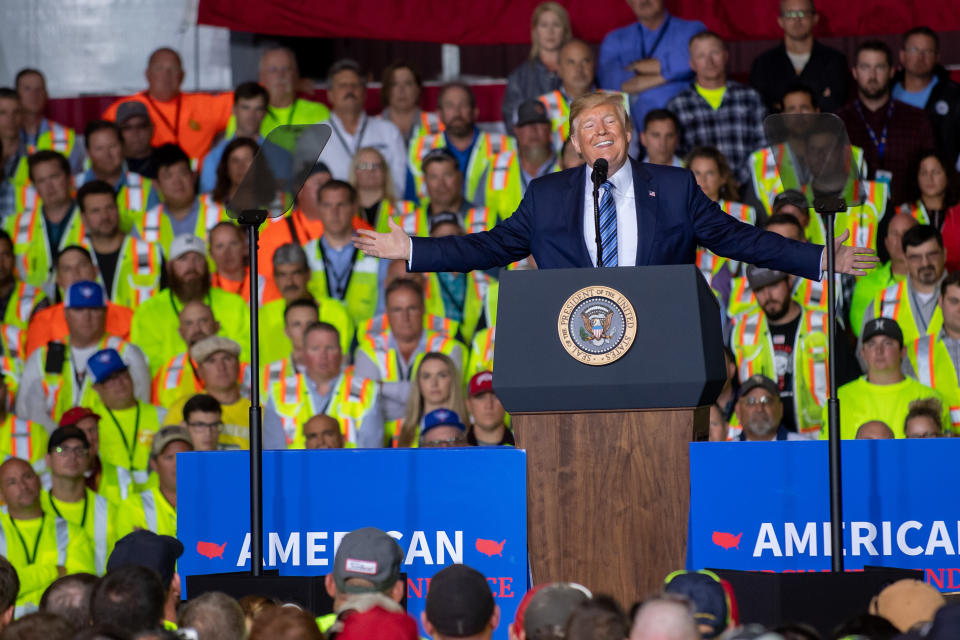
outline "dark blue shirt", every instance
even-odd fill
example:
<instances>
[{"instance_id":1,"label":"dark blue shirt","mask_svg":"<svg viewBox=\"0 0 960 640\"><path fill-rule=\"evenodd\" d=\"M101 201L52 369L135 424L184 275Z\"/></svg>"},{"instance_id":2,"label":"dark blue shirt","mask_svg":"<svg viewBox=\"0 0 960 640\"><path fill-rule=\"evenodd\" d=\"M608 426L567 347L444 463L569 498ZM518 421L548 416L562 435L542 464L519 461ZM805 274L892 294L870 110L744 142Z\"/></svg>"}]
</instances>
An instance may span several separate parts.
<instances>
[{"instance_id":1,"label":"dark blue shirt","mask_svg":"<svg viewBox=\"0 0 960 640\"><path fill-rule=\"evenodd\" d=\"M446 134L444 133L446 148L457 158L459 169L464 177L465 186L467 182L467 168L470 157L479 135L479 129L475 127L473 137L469 146L464 150L460 150L452 144Z\"/></svg>"}]
</instances>

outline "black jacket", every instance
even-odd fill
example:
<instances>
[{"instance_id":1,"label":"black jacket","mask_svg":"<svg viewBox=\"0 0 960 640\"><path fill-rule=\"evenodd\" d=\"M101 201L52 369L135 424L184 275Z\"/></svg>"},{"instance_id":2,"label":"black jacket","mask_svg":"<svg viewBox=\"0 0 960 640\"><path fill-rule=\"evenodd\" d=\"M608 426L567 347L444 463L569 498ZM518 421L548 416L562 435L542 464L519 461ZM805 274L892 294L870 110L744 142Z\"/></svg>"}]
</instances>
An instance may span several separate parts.
<instances>
[{"instance_id":1,"label":"black jacket","mask_svg":"<svg viewBox=\"0 0 960 640\"><path fill-rule=\"evenodd\" d=\"M951 166L955 166L960 149L960 85L952 81L949 72L943 67L938 65L934 71L938 81L931 91L930 95L924 109L928 115L933 129L937 147L937 151L941 158ZM902 84L905 72L901 70L894 76L894 82Z\"/></svg>"},{"instance_id":2,"label":"black jacket","mask_svg":"<svg viewBox=\"0 0 960 640\"><path fill-rule=\"evenodd\" d=\"M750 85L760 93L768 109L772 112L780 111L779 103L785 90L794 84L803 84L813 89L816 96L817 104L822 111L834 112L846 103L849 83L849 74L846 56L840 52L815 40L810 58L798 77L783 42L756 57L752 65L750 79Z\"/></svg>"}]
</instances>

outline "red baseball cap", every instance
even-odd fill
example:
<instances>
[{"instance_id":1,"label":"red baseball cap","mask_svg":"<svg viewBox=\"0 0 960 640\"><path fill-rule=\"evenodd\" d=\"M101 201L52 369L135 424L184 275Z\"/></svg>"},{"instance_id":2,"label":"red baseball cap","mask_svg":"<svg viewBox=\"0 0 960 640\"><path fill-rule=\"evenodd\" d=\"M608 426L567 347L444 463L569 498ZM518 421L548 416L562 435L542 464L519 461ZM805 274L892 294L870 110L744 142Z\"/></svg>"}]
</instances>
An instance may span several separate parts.
<instances>
[{"instance_id":1,"label":"red baseball cap","mask_svg":"<svg viewBox=\"0 0 960 640\"><path fill-rule=\"evenodd\" d=\"M492 372L488 371L482 371L472 376L469 382L469 396L472 397L487 392L493 392L492 379Z\"/></svg>"},{"instance_id":2,"label":"red baseball cap","mask_svg":"<svg viewBox=\"0 0 960 640\"><path fill-rule=\"evenodd\" d=\"M63 414L58 425L59 427L74 426L81 420L87 417L93 417L99 420L101 416L100 415L85 407L74 407Z\"/></svg>"}]
</instances>

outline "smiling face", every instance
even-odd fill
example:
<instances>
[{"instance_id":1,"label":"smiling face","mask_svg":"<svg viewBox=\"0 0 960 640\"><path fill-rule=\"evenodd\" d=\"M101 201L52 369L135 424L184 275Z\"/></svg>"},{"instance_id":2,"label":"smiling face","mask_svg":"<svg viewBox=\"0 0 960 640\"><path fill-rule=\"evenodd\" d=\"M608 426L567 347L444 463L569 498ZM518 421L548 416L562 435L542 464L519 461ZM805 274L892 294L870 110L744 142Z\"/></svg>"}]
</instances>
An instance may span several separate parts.
<instances>
[{"instance_id":1,"label":"smiling face","mask_svg":"<svg viewBox=\"0 0 960 640\"><path fill-rule=\"evenodd\" d=\"M591 168L597 159L604 158L609 164L608 175L613 175L626 161L628 148L632 135L626 124L622 112L611 104L599 104L580 113L573 121L571 139L573 146Z\"/></svg>"}]
</instances>

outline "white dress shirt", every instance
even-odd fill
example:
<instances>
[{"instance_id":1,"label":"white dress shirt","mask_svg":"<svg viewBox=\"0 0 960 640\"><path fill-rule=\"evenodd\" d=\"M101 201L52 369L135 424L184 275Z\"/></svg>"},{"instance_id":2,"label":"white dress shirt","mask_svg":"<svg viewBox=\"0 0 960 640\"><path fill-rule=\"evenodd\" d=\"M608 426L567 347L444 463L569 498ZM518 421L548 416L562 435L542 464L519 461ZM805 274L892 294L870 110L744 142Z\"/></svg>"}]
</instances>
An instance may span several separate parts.
<instances>
[{"instance_id":1,"label":"white dress shirt","mask_svg":"<svg viewBox=\"0 0 960 640\"><path fill-rule=\"evenodd\" d=\"M364 147L375 147L384 157L391 174L396 193L403 194L406 182L406 153L402 135L397 127L391 122L377 116L372 117L362 113L355 135L347 132L342 122L335 113L331 113L330 118L326 122L333 130L330 138L319 159L329 167L333 178L346 181L348 177L350 163L357 150Z\"/></svg>"},{"instance_id":2,"label":"white dress shirt","mask_svg":"<svg viewBox=\"0 0 960 640\"><path fill-rule=\"evenodd\" d=\"M607 179L614 186L611 190L617 212L617 246L618 266L635 266L638 241L637 212L631 164L628 159L619 170ZM585 174L585 185L583 215L584 237L592 265L597 265L596 231L593 198L592 168L587 166Z\"/></svg>"}]
</instances>

